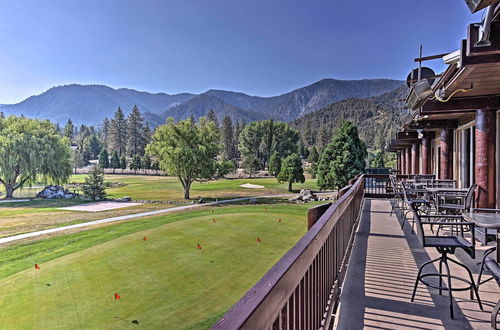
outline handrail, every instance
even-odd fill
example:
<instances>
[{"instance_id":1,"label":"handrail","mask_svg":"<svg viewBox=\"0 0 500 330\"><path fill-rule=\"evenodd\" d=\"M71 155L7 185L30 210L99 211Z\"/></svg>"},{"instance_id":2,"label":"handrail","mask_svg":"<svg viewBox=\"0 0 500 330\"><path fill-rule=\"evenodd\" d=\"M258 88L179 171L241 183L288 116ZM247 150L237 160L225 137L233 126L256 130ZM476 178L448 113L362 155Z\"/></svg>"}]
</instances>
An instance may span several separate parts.
<instances>
[{"instance_id":1,"label":"handrail","mask_svg":"<svg viewBox=\"0 0 500 330\"><path fill-rule=\"evenodd\" d=\"M364 192L364 177L362 174L351 187L348 192L328 208L313 226L257 283L214 325L212 329L267 329L274 326L281 328L293 325L294 329L327 327L340 293L340 286L345 275L347 262L359 214Z\"/></svg>"}]
</instances>

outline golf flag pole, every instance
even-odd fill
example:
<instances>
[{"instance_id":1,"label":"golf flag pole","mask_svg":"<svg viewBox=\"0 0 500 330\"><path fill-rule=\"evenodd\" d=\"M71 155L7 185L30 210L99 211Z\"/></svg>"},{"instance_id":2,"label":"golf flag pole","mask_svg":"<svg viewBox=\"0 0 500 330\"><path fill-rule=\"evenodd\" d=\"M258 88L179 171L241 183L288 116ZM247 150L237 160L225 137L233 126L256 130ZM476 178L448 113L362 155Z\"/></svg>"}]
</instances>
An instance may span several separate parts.
<instances>
[{"instance_id":1,"label":"golf flag pole","mask_svg":"<svg viewBox=\"0 0 500 330\"><path fill-rule=\"evenodd\" d=\"M35 263L34 267L35 271L35 279L37 282L38 272L40 269L39 265Z\"/></svg>"}]
</instances>

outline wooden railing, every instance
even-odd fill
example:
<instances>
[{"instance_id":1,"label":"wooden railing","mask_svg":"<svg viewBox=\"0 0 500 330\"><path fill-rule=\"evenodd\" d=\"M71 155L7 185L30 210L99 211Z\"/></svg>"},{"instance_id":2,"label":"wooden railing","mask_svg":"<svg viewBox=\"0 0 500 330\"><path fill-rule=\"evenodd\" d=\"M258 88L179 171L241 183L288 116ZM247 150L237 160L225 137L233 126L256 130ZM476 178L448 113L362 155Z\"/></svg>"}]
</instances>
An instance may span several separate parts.
<instances>
[{"instance_id":1,"label":"wooden railing","mask_svg":"<svg viewBox=\"0 0 500 330\"><path fill-rule=\"evenodd\" d=\"M214 325L212 329L327 329L340 294L340 288L346 273L348 261L356 227L359 217L364 194L364 176L360 176L345 194L325 211L305 235L276 265L252 288Z\"/></svg>"},{"instance_id":2,"label":"wooden railing","mask_svg":"<svg viewBox=\"0 0 500 330\"><path fill-rule=\"evenodd\" d=\"M384 198L390 197L394 195L394 191L388 174L364 174L365 182L365 193L366 197L386 197ZM397 175L396 178L400 179L408 177L408 175Z\"/></svg>"}]
</instances>

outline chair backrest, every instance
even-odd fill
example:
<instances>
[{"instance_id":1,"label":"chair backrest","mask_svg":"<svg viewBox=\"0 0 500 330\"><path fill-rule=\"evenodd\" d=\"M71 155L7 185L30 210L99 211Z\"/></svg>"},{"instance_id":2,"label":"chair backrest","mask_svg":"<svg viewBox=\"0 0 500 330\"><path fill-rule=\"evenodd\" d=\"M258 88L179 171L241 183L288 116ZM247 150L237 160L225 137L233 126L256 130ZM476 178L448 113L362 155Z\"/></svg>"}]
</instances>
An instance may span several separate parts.
<instances>
[{"instance_id":1,"label":"chair backrest","mask_svg":"<svg viewBox=\"0 0 500 330\"><path fill-rule=\"evenodd\" d=\"M425 241L425 234L423 226L421 222L421 220L419 212L416 206L416 203L410 203L410 209L412 213L414 221L415 221L417 236L421 242L424 247L426 246Z\"/></svg>"},{"instance_id":2,"label":"chair backrest","mask_svg":"<svg viewBox=\"0 0 500 330\"><path fill-rule=\"evenodd\" d=\"M472 205L474 193L478 185L476 184L475 184L471 186L467 192L465 200L465 205L464 205L466 210L470 210L473 205Z\"/></svg>"}]
</instances>

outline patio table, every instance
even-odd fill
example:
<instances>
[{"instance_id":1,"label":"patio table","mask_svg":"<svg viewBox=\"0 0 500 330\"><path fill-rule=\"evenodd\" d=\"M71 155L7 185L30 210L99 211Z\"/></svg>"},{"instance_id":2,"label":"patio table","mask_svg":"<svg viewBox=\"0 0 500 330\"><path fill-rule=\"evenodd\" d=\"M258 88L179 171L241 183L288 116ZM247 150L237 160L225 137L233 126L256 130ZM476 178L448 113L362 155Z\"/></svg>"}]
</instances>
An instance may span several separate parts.
<instances>
[{"instance_id":1,"label":"patio table","mask_svg":"<svg viewBox=\"0 0 500 330\"><path fill-rule=\"evenodd\" d=\"M500 214L496 213L475 213L467 212L462 214L465 220L472 222L474 222L477 227L488 229L496 229L497 233L496 234L496 246L497 262L500 261L500 249L498 248L500 243Z\"/></svg>"}]
</instances>

